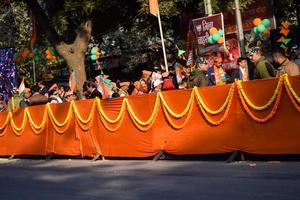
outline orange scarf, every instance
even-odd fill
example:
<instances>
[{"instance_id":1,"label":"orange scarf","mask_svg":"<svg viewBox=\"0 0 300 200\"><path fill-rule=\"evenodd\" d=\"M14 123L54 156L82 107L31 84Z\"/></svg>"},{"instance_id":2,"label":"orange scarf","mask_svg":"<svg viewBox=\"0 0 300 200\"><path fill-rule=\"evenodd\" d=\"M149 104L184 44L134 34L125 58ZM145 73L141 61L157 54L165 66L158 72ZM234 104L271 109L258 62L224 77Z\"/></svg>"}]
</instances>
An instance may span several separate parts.
<instances>
[{"instance_id":1,"label":"orange scarf","mask_svg":"<svg viewBox=\"0 0 300 200\"><path fill-rule=\"evenodd\" d=\"M216 85L222 85L226 84L226 82L222 80L221 76L222 76L223 73L225 73L223 69L221 67L219 68L215 66L214 67L214 71L215 81Z\"/></svg>"}]
</instances>

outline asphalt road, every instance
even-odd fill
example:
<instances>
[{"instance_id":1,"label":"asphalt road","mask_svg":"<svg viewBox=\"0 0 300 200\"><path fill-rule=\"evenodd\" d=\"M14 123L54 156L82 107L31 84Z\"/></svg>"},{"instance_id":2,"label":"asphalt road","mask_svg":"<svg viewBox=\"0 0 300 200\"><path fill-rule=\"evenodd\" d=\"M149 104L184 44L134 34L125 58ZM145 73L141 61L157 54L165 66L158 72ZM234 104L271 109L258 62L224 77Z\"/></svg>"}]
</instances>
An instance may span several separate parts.
<instances>
[{"instance_id":1,"label":"asphalt road","mask_svg":"<svg viewBox=\"0 0 300 200\"><path fill-rule=\"evenodd\" d=\"M95 162L87 160L31 160L27 159L19 160L14 160L0 159L0 200L51 200L70 199L74 200L113 199L139 199L143 200L174 199L188 199L214 200L218 199L255 200L263 199L282 200L300 200L300 162L268 162L264 161L254 162L236 162L228 164L220 161L167 161L165 160L156 162L149 160L121 160L99 161Z\"/></svg>"}]
</instances>

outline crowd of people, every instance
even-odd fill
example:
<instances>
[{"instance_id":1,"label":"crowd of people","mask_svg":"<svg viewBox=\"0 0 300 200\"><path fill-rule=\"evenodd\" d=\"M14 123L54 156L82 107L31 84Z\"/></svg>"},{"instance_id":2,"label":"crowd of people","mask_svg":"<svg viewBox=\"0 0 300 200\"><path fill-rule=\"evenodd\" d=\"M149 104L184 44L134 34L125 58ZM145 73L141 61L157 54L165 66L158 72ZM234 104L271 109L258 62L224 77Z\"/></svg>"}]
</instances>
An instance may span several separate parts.
<instances>
[{"instance_id":1,"label":"crowd of people","mask_svg":"<svg viewBox=\"0 0 300 200\"><path fill-rule=\"evenodd\" d=\"M18 102L17 98L13 99L15 105L12 107L23 107L33 105L49 103L56 103L69 102L73 100L83 99L100 98L116 98L131 95L139 95L147 93L157 93L161 91L172 90L178 89L179 90L190 89L194 87L203 87L208 86L221 85L235 82L236 80L247 81L255 79L262 79L279 76L286 73L290 76L300 76L300 67L295 63L291 61L283 50L277 50L273 52L273 64L264 57L261 47L252 48L247 57L243 57L235 58L235 63L229 67L225 67L223 57L216 53L208 59L204 57L200 57L195 60L195 64L191 66L186 65L186 62L176 62L171 66L169 66L168 71L163 70L162 66L155 66L152 71L144 71L143 76L138 80L134 82L124 82L116 81L108 91L104 84L99 82L99 78L87 81L83 84L83 93L81 94L77 91L73 91L68 87L54 83L49 89L43 81L39 81L34 87L24 89L24 96L20 97ZM1 111L6 111L8 107L7 103L3 99L0 94L1 107Z\"/></svg>"}]
</instances>

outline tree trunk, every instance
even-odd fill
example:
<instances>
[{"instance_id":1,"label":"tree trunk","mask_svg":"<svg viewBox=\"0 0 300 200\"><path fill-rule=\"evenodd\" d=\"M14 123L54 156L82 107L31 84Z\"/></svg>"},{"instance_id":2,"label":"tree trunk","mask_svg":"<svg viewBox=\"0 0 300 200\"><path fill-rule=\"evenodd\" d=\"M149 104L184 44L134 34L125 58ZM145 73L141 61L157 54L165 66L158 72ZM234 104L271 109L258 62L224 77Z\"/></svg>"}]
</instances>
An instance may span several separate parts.
<instances>
[{"instance_id":1,"label":"tree trunk","mask_svg":"<svg viewBox=\"0 0 300 200\"><path fill-rule=\"evenodd\" d=\"M82 93L84 80L85 81L86 81L85 60L85 55L90 40L92 27L92 23L91 20L89 20L83 23L82 23L78 31L77 36L73 44L68 45L63 42L55 46L55 47L57 51L64 59L67 63L70 70L75 72L77 89Z\"/></svg>"},{"instance_id":2,"label":"tree trunk","mask_svg":"<svg viewBox=\"0 0 300 200\"><path fill-rule=\"evenodd\" d=\"M35 15L41 30L45 35L50 43L55 47L59 55L64 58L69 67L70 71L75 71L77 89L82 93L83 87L82 89L83 84L86 79L85 62L85 53L87 49L91 36L92 24L91 20L87 20L82 23L79 27L77 32L77 36L75 40L72 44L67 44L61 40L59 36L51 24L49 18L36 0L24 0L24 1L32 12L34 16Z\"/></svg>"}]
</instances>

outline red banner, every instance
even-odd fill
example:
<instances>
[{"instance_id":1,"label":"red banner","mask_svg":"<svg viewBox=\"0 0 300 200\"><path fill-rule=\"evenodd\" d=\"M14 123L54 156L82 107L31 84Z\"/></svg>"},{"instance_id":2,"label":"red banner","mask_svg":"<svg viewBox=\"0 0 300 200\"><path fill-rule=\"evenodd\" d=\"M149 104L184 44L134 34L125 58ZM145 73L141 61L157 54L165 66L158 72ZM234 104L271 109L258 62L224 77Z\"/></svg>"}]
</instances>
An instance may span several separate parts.
<instances>
[{"instance_id":1,"label":"red banner","mask_svg":"<svg viewBox=\"0 0 300 200\"><path fill-rule=\"evenodd\" d=\"M198 45L200 52L200 54L216 51L220 48L220 45L213 45L208 43L209 32L210 28L214 27L218 29L223 29L223 17L221 12L220 14L218 14L206 17L195 19L191 20L193 21L194 30L197 38Z\"/></svg>"}]
</instances>

